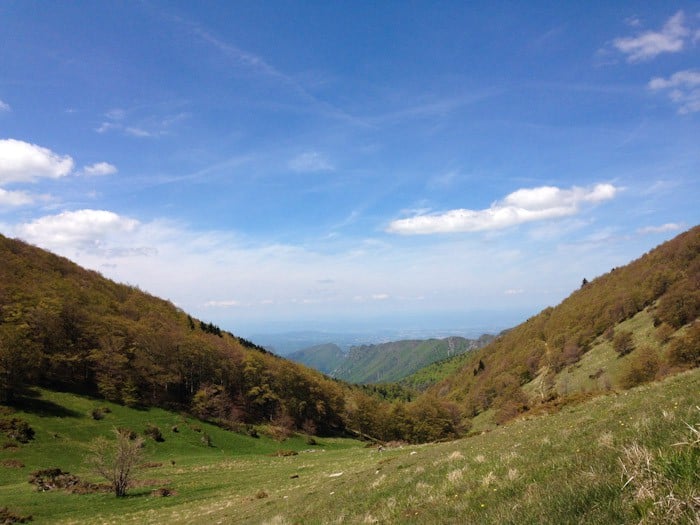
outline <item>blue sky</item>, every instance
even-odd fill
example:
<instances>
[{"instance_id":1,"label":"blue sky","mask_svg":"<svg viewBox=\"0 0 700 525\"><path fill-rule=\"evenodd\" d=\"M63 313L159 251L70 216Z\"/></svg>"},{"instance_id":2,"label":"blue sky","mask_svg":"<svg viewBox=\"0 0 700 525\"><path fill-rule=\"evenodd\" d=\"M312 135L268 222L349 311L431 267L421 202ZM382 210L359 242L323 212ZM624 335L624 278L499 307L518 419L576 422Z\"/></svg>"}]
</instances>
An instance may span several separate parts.
<instances>
[{"instance_id":1,"label":"blue sky","mask_svg":"<svg viewBox=\"0 0 700 525\"><path fill-rule=\"evenodd\" d=\"M698 222L700 186L700 2L160 2L41 2L5 0L0 5L0 231L66 256L105 275L169 299L191 313L240 334L287 329L359 328L378 324L426 329L447 324L466 326L487 315L506 327L560 301L587 279L633 259Z\"/></svg>"}]
</instances>

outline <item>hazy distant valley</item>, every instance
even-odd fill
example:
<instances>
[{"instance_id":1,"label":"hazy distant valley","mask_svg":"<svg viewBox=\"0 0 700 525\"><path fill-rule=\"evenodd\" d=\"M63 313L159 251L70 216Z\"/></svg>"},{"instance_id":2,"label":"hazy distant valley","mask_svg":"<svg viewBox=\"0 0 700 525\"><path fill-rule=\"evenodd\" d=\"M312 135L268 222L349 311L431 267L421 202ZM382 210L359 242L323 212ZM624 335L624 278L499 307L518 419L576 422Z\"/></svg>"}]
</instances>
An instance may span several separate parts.
<instances>
[{"instance_id":1,"label":"hazy distant valley","mask_svg":"<svg viewBox=\"0 0 700 525\"><path fill-rule=\"evenodd\" d=\"M482 347L495 339L495 335L483 335L475 339L453 336L440 339L435 338L425 339L411 339L353 346L346 350L333 343L329 343L313 346L288 354L287 358L318 370L332 377L354 383L381 383L398 381L421 369L438 361L451 358Z\"/></svg>"}]
</instances>

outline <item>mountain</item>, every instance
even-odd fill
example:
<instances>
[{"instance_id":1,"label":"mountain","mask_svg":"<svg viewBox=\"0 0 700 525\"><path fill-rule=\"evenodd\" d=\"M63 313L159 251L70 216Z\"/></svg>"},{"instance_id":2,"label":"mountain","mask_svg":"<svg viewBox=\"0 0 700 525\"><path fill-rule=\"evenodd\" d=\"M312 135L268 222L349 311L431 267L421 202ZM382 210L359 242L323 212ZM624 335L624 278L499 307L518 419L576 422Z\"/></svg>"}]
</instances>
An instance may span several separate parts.
<instances>
[{"instance_id":1,"label":"mountain","mask_svg":"<svg viewBox=\"0 0 700 525\"><path fill-rule=\"evenodd\" d=\"M326 374L332 375L333 371L346 360L346 355L339 346L333 343L328 343L309 347L289 354L286 357L291 360L308 366Z\"/></svg>"},{"instance_id":2,"label":"mountain","mask_svg":"<svg viewBox=\"0 0 700 525\"><path fill-rule=\"evenodd\" d=\"M482 347L494 339L494 336L484 335L477 339L469 339L461 337L449 337L442 339L414 340L405 340L378 344L364 345L352 347L345 357L333 371L331 375L336 378L354 383L381 383L397 381L432 363ZM314 366L307 362L308 366Z\"/></svg>"},{"instance_id":3,"label":"mountain","mask_svg":"<svg viewBox=\"0 0 700 525\"><path fill-rule=\"evenodd\" d=\"M348 387L325 377L318 372L285 360L206 321L194 319L171 303L143 292L136 287L115 283L66 259L19 241L0 236L0 402L11 403L25 395L28 387L39 386L95 396L130 406L155 406L185 410L200 417L232 425L277 421L280 425L294 428L309 427L323 433L344 429L346 399L355 395Z\"/></svg>"},{"instance_id":4,"label":"mountain","mask_svg":"<svg viewBox=\"0 0 700 525\"><path fill-rule=\"evenodd\" d=\"M622 390L644 383L700 366L700 229L695 227L628 264L585 283L565 300L498 336L492 343L454 358L433 369L431 383L420 396L406 395L396 386L377 388L352 386L277 356L206 321L194 319L170 303L129 286L116 283L39 248L0 236L0 402L11 403L26 397L29 388L37 386L95 396L129 406L175 408L235 429L250 424L271 424L280 429L327 433L349 432L382 440L433 441L499 425L522 415L552 411L586 397ZM377 365L367 371L378 378L393 366L391 351L385 351ZM362 362L372 352L357 350L355 361ZM446 352L457 341L436 343ZM425 343L413 341L413 352Z\"/></svg>"},{"instance_id":5,"label":"mountain","mask_svg":"<svg viewBox=\"0 0 700 525\"><path fill-rule=\"evenodd\" d=\"M488 420L500 422L540 407L557 405L582 395L588 396L626 388L700 365L700 227L694 227L623 267L616 268L588 282L555 307L551 307L501 335L487 347L456 358L452 367L443 367L444 376L435 368L432 385L425 394L456 403L465 408L465 416L476 421Z\"/></svg>"}]
</instances>

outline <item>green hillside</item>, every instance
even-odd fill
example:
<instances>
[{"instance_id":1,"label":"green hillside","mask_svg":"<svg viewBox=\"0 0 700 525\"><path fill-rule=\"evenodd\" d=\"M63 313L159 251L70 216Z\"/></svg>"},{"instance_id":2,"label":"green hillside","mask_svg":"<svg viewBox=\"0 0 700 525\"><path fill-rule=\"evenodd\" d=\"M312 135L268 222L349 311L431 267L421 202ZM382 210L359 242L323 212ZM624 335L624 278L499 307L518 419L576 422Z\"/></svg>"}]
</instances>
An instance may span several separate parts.
<instances>
[{"instance_id":1,"label":"green hillside","mask_svg":"<svg viewBox=\"0 0 700 525\"><path fill-rule=\"evenodd\" d=\"M588 395L631 386L663 377L700 364L700 324L697 320L700 310L700 227L696 227L653 250L624 267L616 268L584 285L557 306L544 311L498 337L491 345L465 356L456 369L442 368L448 374L430 388L428 393L459 403L469 418L481 418L485 412L500 422L543 405L562 402L568 397L584 394Z\"/></svg>"},{"instance_id":2,"label":"green hillside","mask_svg":"<svg viewBox=\"0 0 700 525\"><path fill-rule=\"evenodd\" d=\"M296 436L279 443L263 435L259 438L238 435L180 414L159 409L138 410L83 396L42 391L26 406L3 412L2 419L21 418L35 430L34 440L0 448L0 506L16 517L33 516L33 523L267 523L272 524L315 523L485 523L598 524L621 523L696 523L700 513L700 411L697 406L700 389L700 370L696 369L623 392L613 392L566 406L555 414L532 415L469 438L437 444L389 447L380 452L354 441L320 438L315 446ZM141 434L148 424L159 426L165 441L146 440L145 459L126 498L116 498L108 492L70 493L62 489L39 492L27 481L30 474L40 468L57 467L90 482L100 482L85 462L91 440L98 436L109 436L113 426L125 426ZM109 408L103 419L95 420L91 414L95 408Z\"/></svg>"},{"instance_id":3,"label":"green hillside","mask_svg":"<svg viewBox=\"0 0 700 525\"><path fill-rule=\"evenodd\" d=\"M333 372L333 377L354 383L376 383L395 382L435 362L485 346L494 338L490 336L483 336L476 340L459 337L450 337L443 339L413 340L405 340L393 342L352 347L345 358Z\"/></svg>"},{"instance_id":4,"label":"green hillside","mask_svg":"<svg viewBox=\"0 0 700 525\"><path fill-rule=\"evenodd\" d=\"M430 442L493 427L523 415L556 410L585 396L598 395L660 379L699 365L700 331L700 228L696 227L622 268L618 268L587 283L562 302L506 332L484 348L472 351L426 371L420 387L430 386L418 397L396 386L356 388L274 355L209 323L192 318L168 302L128 286L117 284L61 258L21 242L0 237L0 397L6 404L21 403L35 386L95 396L127 406L172 408L242 431L250 424L272 423L284 433L298 430L325 435L360 435L384 441ZM400 344L358 349L354 358L374 380L385 379L405 364L399 358ZM411 363L426 355L458 353L468 341L452 338L440 341L410 342Z\"/></svg>"},{"instance_id":5,"label":"green hillside","mask_svg":"<svg viewBox=\"0 0 700 525\"><path fill-rule=\"evenodd\" d=\"M310 347L296 351L286 356L289 359L327 374L332 374L335 369L345 360L346 355L338 345L331 343L327 343Z\"/></svg>"}]
</instances>

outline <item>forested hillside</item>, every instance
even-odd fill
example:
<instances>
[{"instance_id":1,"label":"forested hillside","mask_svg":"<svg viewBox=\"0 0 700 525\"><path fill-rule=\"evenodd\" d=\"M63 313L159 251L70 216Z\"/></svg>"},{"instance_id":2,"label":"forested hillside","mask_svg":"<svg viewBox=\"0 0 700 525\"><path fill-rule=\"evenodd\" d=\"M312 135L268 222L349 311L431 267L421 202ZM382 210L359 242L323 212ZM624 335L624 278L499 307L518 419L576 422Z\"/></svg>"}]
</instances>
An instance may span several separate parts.
<instances>
[{"instance_id":1,"label":"forested hillside","mask_svg":"<svg viewBox=\"0 0 700 525\"><path fill-rule=\"evenodd\" d=\"M485 335L477 339L469 339L461 337L450 337L442 339L414 340L406 340L352 347L346 357L332 373L333 377L355 383L378 383L398 381L414 372L435 362L467 352L484 346L494 339L494 336Z\"/></svg>"},{"instance_id":2,"label":"forested hillside","mask_svg":"<svg viewBox=\"0 0 700 525\"><path fill-rule=\"evenodd\" d=\"M322 433L350 431L384 440L428 441L461 435L486 416L497 424L526 412L552 409L586 395L626 388L700 365L700 227L696 227L629 264L590 281L557 306L549 308L499 337L486 347L457 357L456 371L446 362L433 370L435 383L411 403L403 401L414 396L394 386L353 387L276 356L211 324L194 319L168 302L149 295L133 287L117 284L62 258L16 240L0 237L0 398L8 404L33 385L99 396L126 405L176 408L232 428L264 422L286 429Z\"/></svg>"},{"instance_id":3,"label":"forested hillside","mask_svg":"<svg viewBox=\"0 0 700 525\"><path fill-rule=\"evenodd\" d=\"M338 345L331 343L326 343L309 347L290 353L286 357L291 360L305 365L320 371L326 374L332 374L335 369L345 360L346 355Z\"/></svg>"},{"instance_id":4,"label":"forested hillside","mask_svg":"<svg viewBox=\"0 0 700 525\"><path fill-rule=\"evenodd\" d=\"M697 319L700 312L700 227L696 227L653 250L624 267L617 268L583 285L556 307L549 308L499 337L490 346L468 355L460 367L430 389L430 394L457 402L469 418L494 408L502 420L557 398L618 388L625 388L688 368L700 365L700 323ZM597 364L577 387L572 380L582 365L598 360Z\"/></svg>"},{"instance_id":5,"label":"forested hillside","mask_svg":"<svg viewBox=\"0 0 700 525\"><path fill-rule=\"evenodd\" d=\"M390 403L384 399L393 396L391 388L363 389L329 379L318 372L277 356L206 321L196 320L170 303L130 286L116 283L53 254L19 241L0 236L0 403L10 404L34 385L96 396L129 406L154 406L182 410L233 429L245 430L245 425L264 423L286 431L300 430L320 434L370 430L366 422L380 419L380 414L400 405L401 428L395 428L392 435L412 442L457 435L458 412L451 409L449 421L443 421L447 410L439 403L429 406L424 403Z\"/></svg>"},{"instance_id":6,"label":"forested hillside","mask_svg":"<svg viewBox=\"0 0 700 525\"><path fill-rule=\"evenodd\" d=\"M114 283L65 259L18 241L0 237L0 398L9 402L30 384L96 395L127 405L145 405L188 408L202 417L241 422L254 422L277 419L294 426L313 425L320 431L342 428L345 392L339 385L318 373L281 359L208 323L193 319L170 303L147 294L134 287Z\"/></svg>"}]
</instances>

